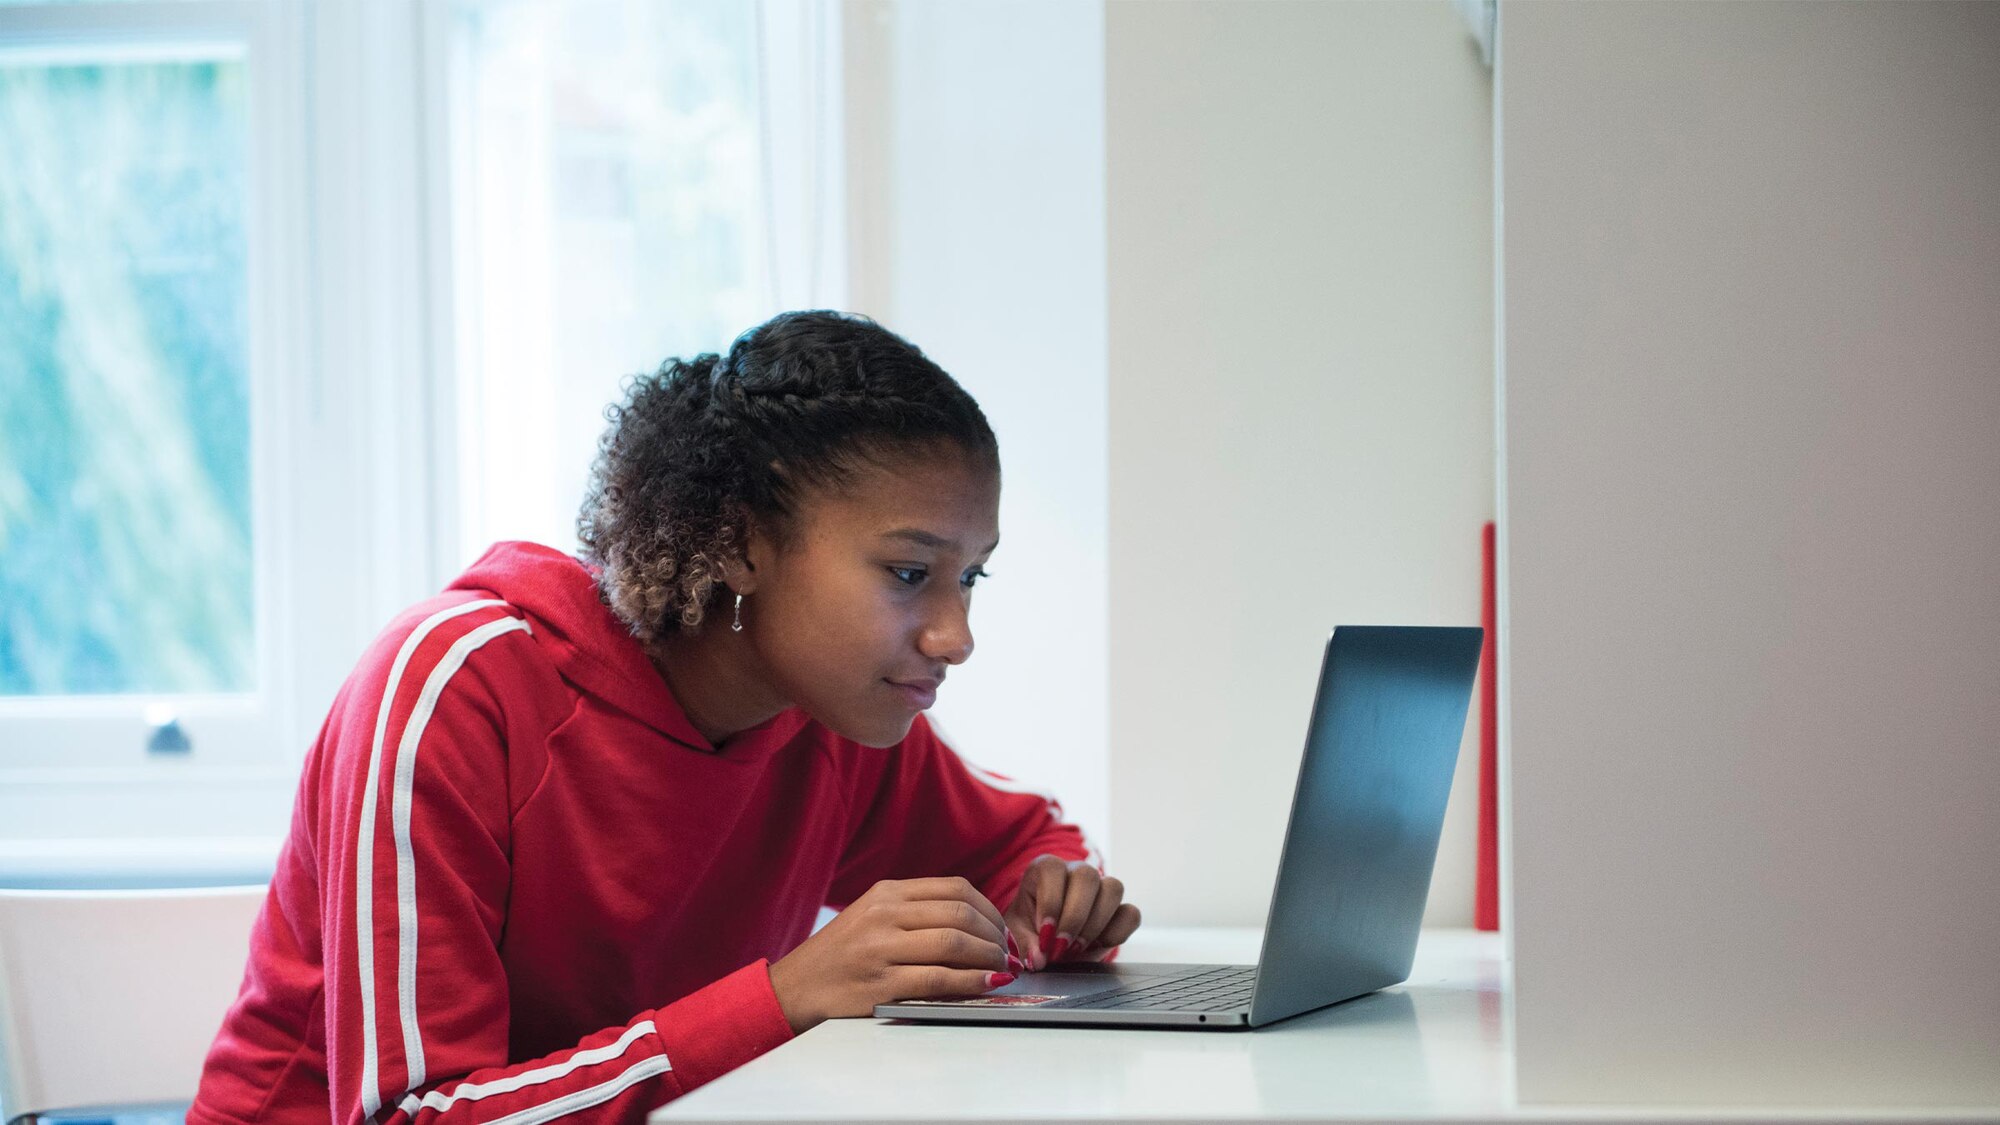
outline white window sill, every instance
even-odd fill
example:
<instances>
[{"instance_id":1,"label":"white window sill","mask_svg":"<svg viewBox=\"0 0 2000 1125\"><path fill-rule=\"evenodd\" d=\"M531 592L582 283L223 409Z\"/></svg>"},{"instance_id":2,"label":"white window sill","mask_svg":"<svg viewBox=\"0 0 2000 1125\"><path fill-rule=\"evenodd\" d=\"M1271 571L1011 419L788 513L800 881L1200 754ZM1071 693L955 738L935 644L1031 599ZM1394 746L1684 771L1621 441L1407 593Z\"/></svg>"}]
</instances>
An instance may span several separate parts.
<instances>
[{"instance_id":1,"label":"white window sill","mask_svg":"<svg viewBox=\"0 0 2000 1125\"><path fill-rule=\"evenodd\" d=\"M87 887L142 887L265 883L271 878L282 838L250 836L203 838L72 838L0 841L0 886L40 888Z\"/></svg>"}]
</instances>

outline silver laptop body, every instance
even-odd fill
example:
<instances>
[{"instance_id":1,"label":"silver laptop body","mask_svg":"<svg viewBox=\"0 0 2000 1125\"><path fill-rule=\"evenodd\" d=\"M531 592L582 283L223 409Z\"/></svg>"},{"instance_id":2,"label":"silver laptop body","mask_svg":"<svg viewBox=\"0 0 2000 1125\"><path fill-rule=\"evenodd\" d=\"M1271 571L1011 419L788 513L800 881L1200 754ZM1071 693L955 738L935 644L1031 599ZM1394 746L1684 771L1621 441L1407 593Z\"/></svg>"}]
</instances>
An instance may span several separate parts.
<instances>
[{"instance_id":1,"label":"silver laptop body","mask_svg":"<svg viewBox=\"0 0 2000 1125\"><path fill-rule=\"evenodd\" d=\"M1224 1030L1257 1027L1403 982L1410 972L1483 639L1479 628L1338 626L1327 643L1258 965L1064 963L1027 975L992 993L962 1000L907 1001L876 1006L875 1016L931 1022L1063 1024Z\"/></svg>"}]
</instances>

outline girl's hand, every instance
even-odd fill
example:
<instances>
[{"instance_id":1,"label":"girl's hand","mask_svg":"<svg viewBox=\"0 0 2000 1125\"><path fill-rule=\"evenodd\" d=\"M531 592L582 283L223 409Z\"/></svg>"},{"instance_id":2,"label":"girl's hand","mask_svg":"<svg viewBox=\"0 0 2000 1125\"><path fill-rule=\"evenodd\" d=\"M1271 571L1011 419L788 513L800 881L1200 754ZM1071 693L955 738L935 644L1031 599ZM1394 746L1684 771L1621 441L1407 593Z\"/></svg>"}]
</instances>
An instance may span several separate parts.
<instances>
[{"instance_id":1,"label":"girl's hand","mask_svg":"<svg viewBox=\"0 0 2000 1125\"><path fill-rule=\"evenodd\" d=\"M1138 907L1123 902L1123 882L1100 874L1087 861L1067 861L1047 853L1030 862L1016 897L1004 916L1009 936L1030 968L1038 972L1054 961L1100 961L1133 934L1141 923Z\"/></svg>"},{"instance_id":2,"label":"girl's hand","mask_svg":"<svg viewBox=\"0 0 2000 1125\"><path fill-rule=\"evenodd\" d=\"M769 968L773 990L796 1035L829 1018L871 1015L876 1004L905 1000L977 995L1011 982L1026 966L1006 952L1004 923L999 912L968 880L956 877L880 881L794 950Z\"/></svg>"}]
</instances>

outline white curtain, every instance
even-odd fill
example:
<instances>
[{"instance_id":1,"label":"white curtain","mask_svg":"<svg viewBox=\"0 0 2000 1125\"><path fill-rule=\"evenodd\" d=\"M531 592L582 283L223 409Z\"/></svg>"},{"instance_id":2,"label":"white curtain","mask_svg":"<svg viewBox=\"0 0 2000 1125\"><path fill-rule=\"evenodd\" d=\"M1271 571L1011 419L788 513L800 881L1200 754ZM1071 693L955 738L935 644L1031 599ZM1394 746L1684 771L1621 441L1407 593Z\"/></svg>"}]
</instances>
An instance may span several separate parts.
<instances>
[{"instance_id":1,"label":"white curtain","mask_svg":"<svg viewBox=\"0 0 2000 1125\"><path fill-rule=\"evenodd\" d=\"M758 83L760 138L765 208L765 270L772 308L844 307L847 299L846 192L840 10L837 0L758 0Z\"/></svg>"}]
</instances>

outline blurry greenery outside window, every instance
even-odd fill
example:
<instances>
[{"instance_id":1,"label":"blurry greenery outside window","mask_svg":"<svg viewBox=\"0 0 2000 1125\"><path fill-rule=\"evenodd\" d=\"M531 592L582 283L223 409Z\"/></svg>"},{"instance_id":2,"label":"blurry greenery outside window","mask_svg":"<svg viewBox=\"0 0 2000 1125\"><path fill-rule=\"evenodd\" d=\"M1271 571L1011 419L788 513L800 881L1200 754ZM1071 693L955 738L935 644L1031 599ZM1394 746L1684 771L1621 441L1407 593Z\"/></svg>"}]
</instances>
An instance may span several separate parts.
<instances>
[{"instance_id":1,"label":"blurry greenery outside window","mask_svg":"<svg viewBox=\"0 0 2000 1125\"><path fill-rule=\"evenodd\" d=\"M56 64L0 59L0 236L0 696L249 692L257 689L253 590L245 210L249 153L245 69L241 57Z\"/></svg>"}]
</instances>

